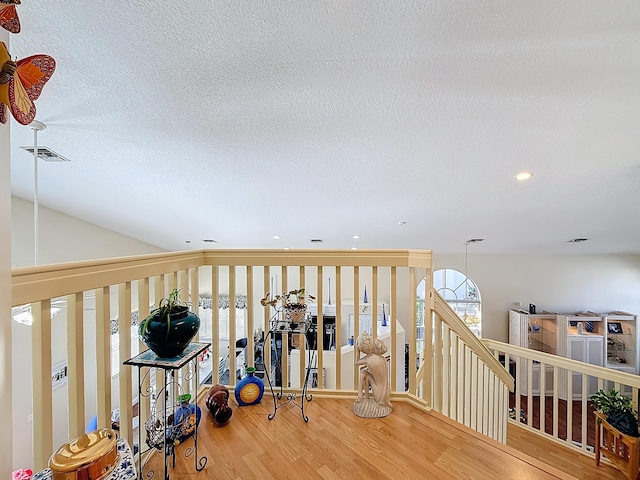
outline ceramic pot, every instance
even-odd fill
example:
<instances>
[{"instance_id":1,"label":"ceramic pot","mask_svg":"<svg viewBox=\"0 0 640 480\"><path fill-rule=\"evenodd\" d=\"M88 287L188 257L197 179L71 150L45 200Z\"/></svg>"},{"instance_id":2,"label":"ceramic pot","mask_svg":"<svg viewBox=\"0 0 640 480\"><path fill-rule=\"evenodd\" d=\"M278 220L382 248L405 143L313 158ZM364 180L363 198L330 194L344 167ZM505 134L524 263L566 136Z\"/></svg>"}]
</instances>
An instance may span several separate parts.
<instances>
[{"instance_id":1,"label":"ceramic pot","mask_svg":"<svg viewBox=\"0 0 640 480\"><path fill-rule=\"evenodd\" d=\"M205 401L206 405L210 412L214 421L218 425L224 425L229 421L232 415L232 410L228 405L229 391L225 385L217 384L211 387L208 393Z\"/></svg>"},{"instance_id":2,"label":"ceramic pot","mask_svg":"<svg viewBox=\"0 0 640 480\"><path fill-rule=\"evenodd\" d=\"M147 322L143 321L140 323L139 332L140 337L146 346L152 350L158 357L165 358L174 357L179 355L184 351L198 331L200 324L200 319L196 314L190 311L187 306L176 306L169 315L170 319L169 328L167 328L167 323L163 317L157 316L151 318L145 331L141 331Z\"/></svg>"},{"instance_id":3,"label":"ceramic pot","mask_svg":"<svg viewBox=\"0 0 640 480\"><path fill-rule=\"evenodd\" d=\"M234 391L235 397L239 405L242 406L253 405L259 403L264 393L264 383L262 379L255 376L256 369L253 367L247 367L245 371L246 374L237 384Z\"/></svg>"}]
</instances>

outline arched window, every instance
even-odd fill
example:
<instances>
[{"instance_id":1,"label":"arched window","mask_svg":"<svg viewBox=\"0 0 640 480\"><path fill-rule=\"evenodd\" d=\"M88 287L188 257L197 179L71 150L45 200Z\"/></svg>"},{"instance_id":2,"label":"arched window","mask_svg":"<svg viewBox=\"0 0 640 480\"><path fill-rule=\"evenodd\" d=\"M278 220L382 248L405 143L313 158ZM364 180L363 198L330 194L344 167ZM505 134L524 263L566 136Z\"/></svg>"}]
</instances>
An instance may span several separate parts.
<instances>
[{"instance_id":1,"label":"arched window","mask_svg":"<svg viewBox=\"0 0 640 480\"><path fill-rule=\"evenodd\" d=\"M479 290L475 282L465 274L453 269L441 269L435 271L433 275L433 287L447 302L457 314L467 325L477 337L481 337L481 298Z\"/></svg>"}]
</instances>

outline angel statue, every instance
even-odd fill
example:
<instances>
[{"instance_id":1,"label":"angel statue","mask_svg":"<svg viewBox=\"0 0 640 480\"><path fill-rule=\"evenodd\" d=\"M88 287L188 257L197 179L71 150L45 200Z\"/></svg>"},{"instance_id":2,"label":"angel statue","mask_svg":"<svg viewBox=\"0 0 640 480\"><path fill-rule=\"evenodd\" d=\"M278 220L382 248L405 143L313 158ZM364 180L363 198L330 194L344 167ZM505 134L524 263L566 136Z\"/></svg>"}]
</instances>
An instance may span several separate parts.
<instances>
[{"instance_id":1,"label":"angel statue","mask_svg":"<svg viewBox=\"0 0 640 480\"><path fill-rule=\"evenodd\" d=\"M382 355L387 352L387 347L383 342L367 333L362 333L355 341L355 365L360 368L359 378L358 393L353 409L355 415L364 418L376 418L388 416L392 411L392 405L390 400L391 390L389 381L387 359Z\"/></svg>"}]
</instances>

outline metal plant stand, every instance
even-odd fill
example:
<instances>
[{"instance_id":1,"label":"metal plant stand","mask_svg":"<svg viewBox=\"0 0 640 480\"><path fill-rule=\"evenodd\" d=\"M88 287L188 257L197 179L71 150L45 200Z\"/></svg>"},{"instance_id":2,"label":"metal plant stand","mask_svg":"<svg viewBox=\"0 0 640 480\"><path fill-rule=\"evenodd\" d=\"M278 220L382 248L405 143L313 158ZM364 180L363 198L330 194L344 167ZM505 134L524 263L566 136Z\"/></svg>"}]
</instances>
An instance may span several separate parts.
<instances>
[{"instance_id":1,"label":"metal plant stand","mask_svg":"<svg viewBox=\"0 0 640 480\"><path fill-rule=\"evenodd\" d=\"M281 375L280 382L280 390L276 393L269 374L270 368L265 368L265 373L274 403L273 412L268 415L268 419L271 420L276 416L278 409L287 405L292 404L300 408L302 417L305 422L309 420L304 409L305 401L308 402L312 400L313 396L307 393L309 376L312 364L315 359L315 353L316 341L309 341L309 335L314 332L310 326L309 316L304 323L297 324L293 324L286 322L272 322L270 328L265 337L264 345L271 345L271 341L276 342L275 334L284 335L303 334L308 355L308 361L305 370L305 374L301 392L298 398L298 392L293 392L285 393L283 390L283 380ZM275 350L276 360L273 364L276 371L281 371L282 357L282 348L278 348L276 344ZM313 338L317 338L314 334Z\"/></svg>"},{"instance_id":2,"label":"metal plant stand","mask_svg":"<svg viewBox=\"0 0 640 480\"><path fill-rule=\"evenodd\" d=\"M164 382L155 395L156 400L148 419L142 422L143 411L139 411L138 444L138 451L139 479L152 480L156 472L152 470L143 473L142 455L155 448L163 452L164 456L164 480L169 480L169 457L172 457L172 468L175 468L175 454L174 437L184 432L186 427L193 427L193 434L187 441L193 438L193 445L186 448L184 454L185 458L193 455L195 467L197 471L203 470L207 462L207 456L198 457L198 421L195 425L185 424L189 419L175 423L167 420L176 413L178 397L184 393L183 384L188 383L195 378L195 388L196 396L199 383L198 355L210 347L211 343L192 342L181 355L170 358L160 358L149 349L122 363L138 367L139 391L139 398L152 396L153 386L143 387L154 371L157 377L162 371ZM142 429L145 429L147 436L146 442L149 448L143 452L142 445ZM189 364L189 369L181 378L175 373ZM194 401L197 411L197 401L194 397Z\"/></svg>"}]
</instances>

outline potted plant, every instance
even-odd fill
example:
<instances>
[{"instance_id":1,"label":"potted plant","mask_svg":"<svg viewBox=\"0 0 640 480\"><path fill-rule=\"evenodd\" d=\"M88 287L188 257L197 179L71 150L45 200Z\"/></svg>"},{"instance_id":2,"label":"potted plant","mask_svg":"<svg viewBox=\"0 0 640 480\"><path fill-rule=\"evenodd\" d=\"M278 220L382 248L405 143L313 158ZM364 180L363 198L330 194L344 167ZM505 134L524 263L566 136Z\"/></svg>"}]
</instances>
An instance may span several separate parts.
<instances>
[{"instance_id":1,"label":"potted plant","mask_svg":"<svg viewBox=\"0 0 640 480\"><path fill-rule=\"evenodd\" d=\"M614 389L607 391L600 389L590 397L595 409L600 413L606 416L607 422L622 433L634 437L639 437L638 428L638 423L635 412L633 411L631 398L622 395Z\"/></svg>"},{"instance_id":2,"label":"potted plant","mask_svg":"<svg viewBox=\"0 0 640 480\"><path fill-rule=\"evenodd\" d=\"M167 298L161 299L158 307L153 309L150 313L140 324L139 335L142 340L158 357L165 358L174 357L181 354L186 348L198 331L200 324L199 316L189 310L189 305L179 300L179 291L175 288Z\"/></svg>"},{"instance_id":3,"label":"potted plant","mask_svg":"<svg viewBox=\"0 0 640 480\"><path fill-rule=\"evenodd\" d=\"M307 301L311 302L315 300L315 297L311 295L305 295L305 289L301 288L292 290L288 292L277 295L270 299L270 292L261 299L262 306L272 306L276 311L276 315L282 311L285 322L295 329L299 323L303 323L307 307ZM286 325L282 324L279 328L284 329Z\"/></svg>"}]
</instances>

